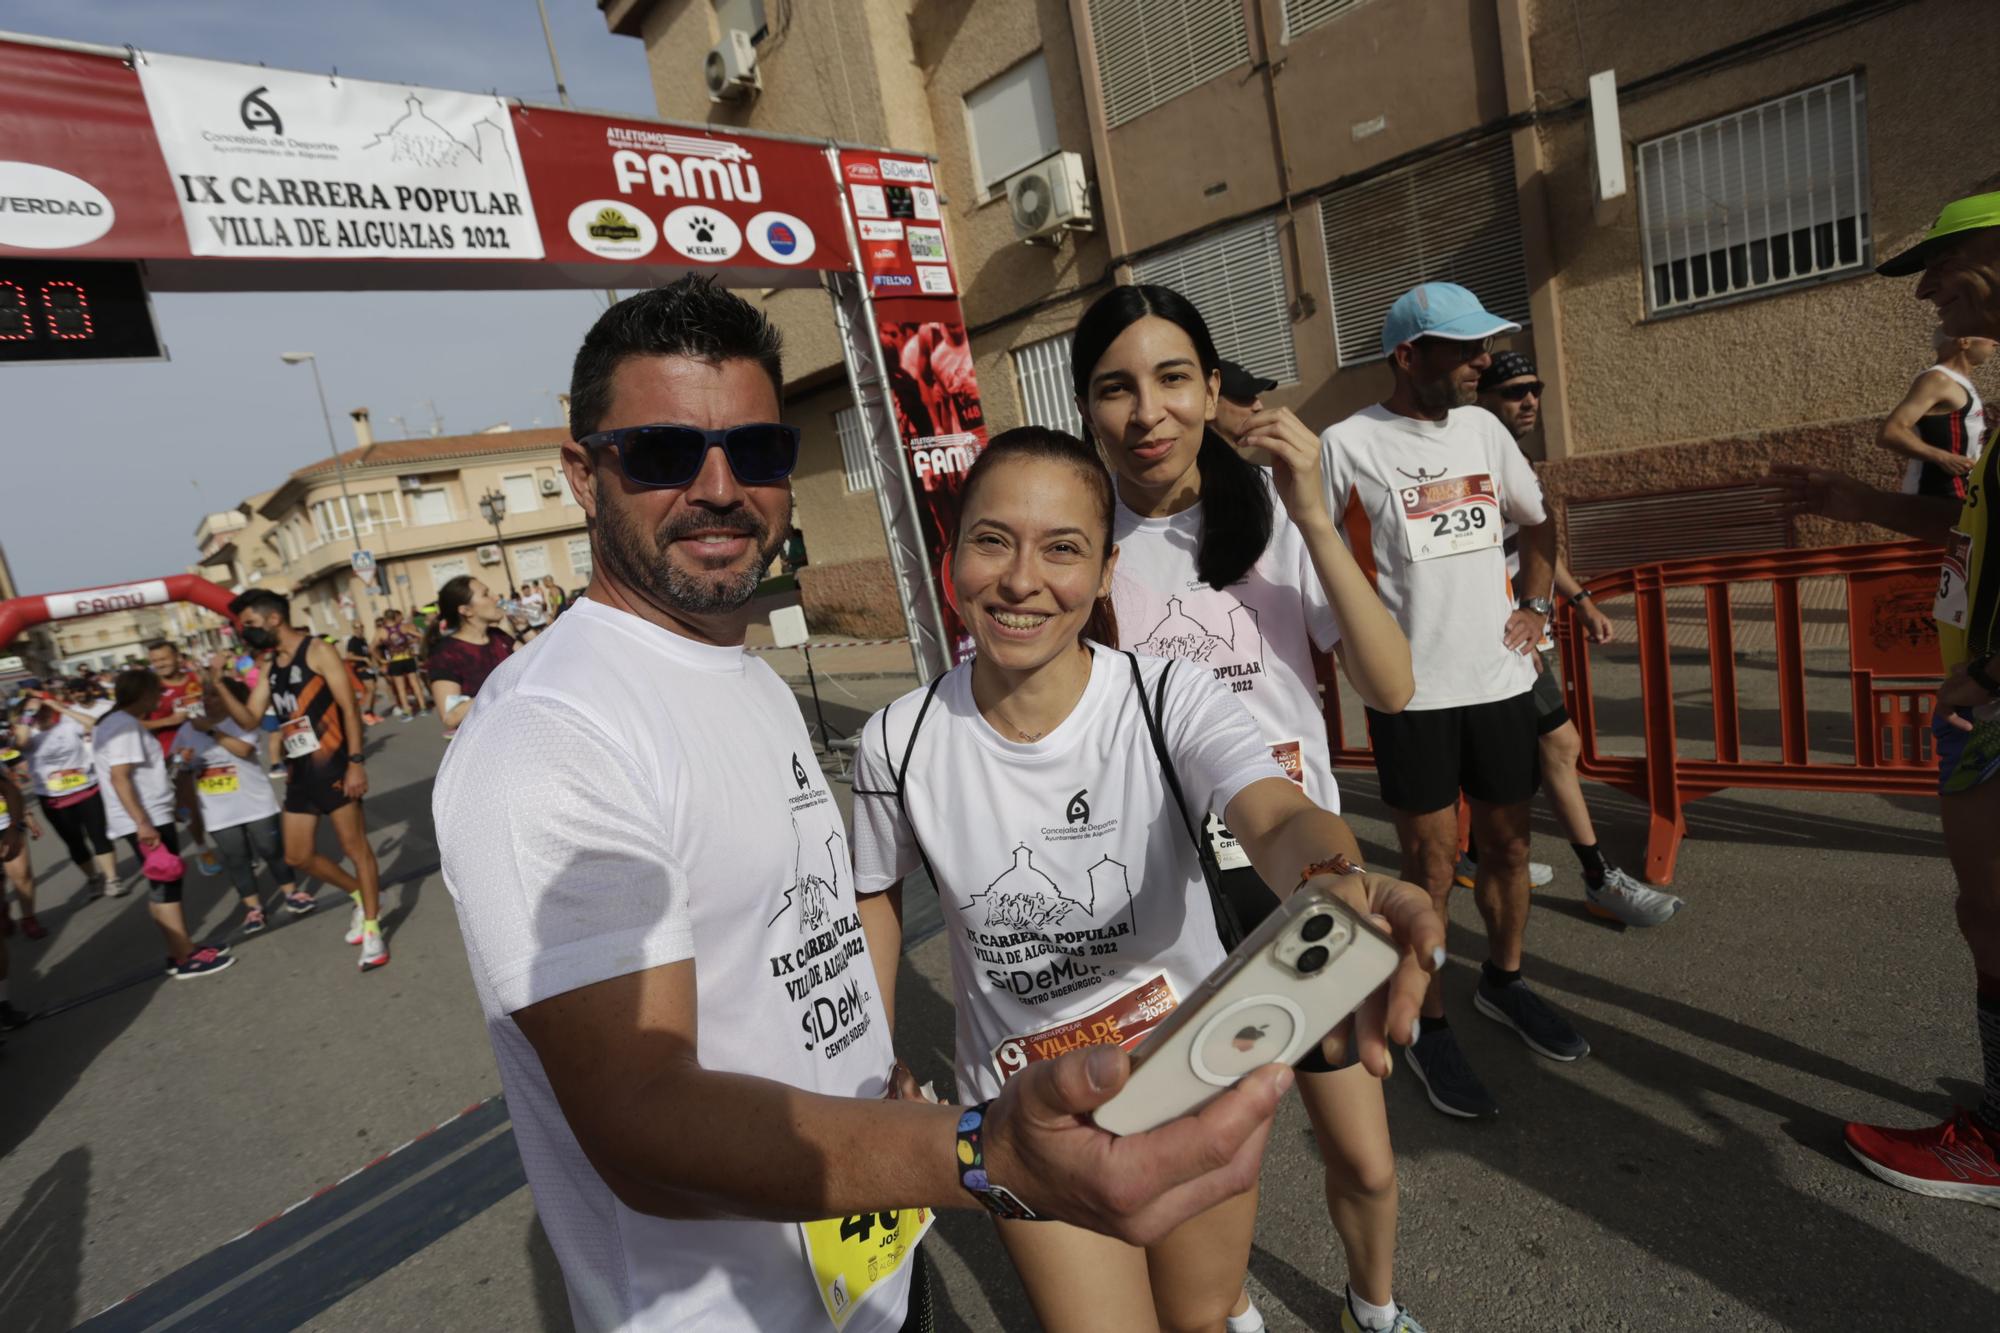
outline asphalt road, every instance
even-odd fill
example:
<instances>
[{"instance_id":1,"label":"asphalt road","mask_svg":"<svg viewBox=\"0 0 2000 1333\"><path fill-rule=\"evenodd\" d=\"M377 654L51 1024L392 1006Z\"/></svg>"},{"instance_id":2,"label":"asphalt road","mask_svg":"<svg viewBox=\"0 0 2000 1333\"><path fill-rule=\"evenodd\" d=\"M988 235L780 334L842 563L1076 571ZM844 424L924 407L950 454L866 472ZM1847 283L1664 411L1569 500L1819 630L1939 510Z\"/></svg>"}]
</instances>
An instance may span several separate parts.
<instances>
[{"instance_id":1,"label":"asphalt road","mask_svg":"<svg viewBox=\"0 0 2000 1333\"><path fill-rule=\"evenodd\" d=\"M1434 1113L1407 1071L1387 1087L1404 1204L1397 1293L1434 1333L1451 1331L1913 1328L1952 1333L2000 1324L2000 1211L1917 1198L1878 1184L1849 1161L1838 1139L1844 1118L1927 1124L1976 1094L1978 1062L1966 955L1952 928L1950 883L1928 801L1729 793L1693 805L1677 885L1691 907L1659 931L1619 931L1584 914L1574 858L1539 817L1542 853L1560 872L1530 924L1528 975L1579 1022L1595 1051L1573 1067L1544 1062L1470 1008L1482 931L1467 894L1456 905L1448 1005L1469 1054L1504 1108L1498 1121L1465 1125ZM70 1328L567 1329L560 1279L520 1176L431 833L428 790L442 745L429 721L376 729L369 814L384 868L391 967L359 976L337 904L238 945L239 964L217 979L181 984L148 977L160 953L139 894L87 903L52 837L35 845L47 942L11 942L16 1005L60 1009L10 1037L0 1068L0 1331L30 1333ZM1251 1282L1274 1330L1331 1329L1343 1280L1304 1113L1287 1106L1267 1158ZM962 1211L942 1218L928 1246L945 1279L946 1327L1022 1330L1034 1321L984 1219ZM921 1073L948 1085L951 1015L943 939L913 946L899 996L899 1050ZM1394 864L1372 773L1343 773L1347 809L1371 861ZM820 677L830 720L849 729L908 681ZM1599 788L1592 794L1607 849L1636 863L1643 821L1635 802ZM191 909L213 933L235 920L218 881L190 880ZM371 1167L369 1163L470 1107L471 1113Z\"/></svg>"}]
</instances>

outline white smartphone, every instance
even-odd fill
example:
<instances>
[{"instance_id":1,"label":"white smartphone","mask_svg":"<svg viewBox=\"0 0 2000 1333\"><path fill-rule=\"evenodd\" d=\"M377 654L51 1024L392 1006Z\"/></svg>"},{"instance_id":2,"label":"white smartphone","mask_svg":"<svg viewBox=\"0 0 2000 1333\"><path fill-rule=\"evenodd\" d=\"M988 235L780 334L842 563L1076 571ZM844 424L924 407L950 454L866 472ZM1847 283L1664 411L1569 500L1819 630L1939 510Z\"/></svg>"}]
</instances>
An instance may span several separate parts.
<instances>
[{"instance_id":1,"label":"white smartphone","mask_svg":"<svg viewBox=\"0 0 2000 1333\"><path fill-rule=\"evenodd\" d=\"M1301 888L1264 920L1134 1053L1130 1081L1092 1117L1098 1126L1118 1135L1144 1132L1196 1111L1253 1070L1272 1063L1294 1064L1394 974L1400 954L1392 939L1321 885Z\"/></svg>"}]
</instances>

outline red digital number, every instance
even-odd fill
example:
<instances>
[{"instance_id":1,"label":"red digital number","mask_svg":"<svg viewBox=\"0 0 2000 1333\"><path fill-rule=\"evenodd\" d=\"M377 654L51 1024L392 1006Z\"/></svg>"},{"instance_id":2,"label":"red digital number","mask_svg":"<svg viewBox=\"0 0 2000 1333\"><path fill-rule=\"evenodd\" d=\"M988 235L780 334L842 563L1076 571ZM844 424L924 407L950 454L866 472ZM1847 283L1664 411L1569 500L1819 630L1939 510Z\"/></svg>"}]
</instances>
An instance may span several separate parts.
<instances>
[{"instance_id":1,"label":"red digital number","mask_svg":"<svg viewBox=\"0 0 2000 1333\"><path fill-rule=\"evenodd\" d=\"M53 280L42 285L41 294L46 318L51 336L59 340L82 340L92 338L94 331L88 300L80 283L64 280Z\"/></svg>"},{"instance_id":2,"label":"red digital number","mask_svg":"<svg viewBox=\"0 0 2000 1333\"><path fill-rule=\"evenodd\" d=\"M0 341L18 341L32 339L35 335L31 308L26 290L18 283L8 280L0 280Z\"/></svg>"}]
</instances>

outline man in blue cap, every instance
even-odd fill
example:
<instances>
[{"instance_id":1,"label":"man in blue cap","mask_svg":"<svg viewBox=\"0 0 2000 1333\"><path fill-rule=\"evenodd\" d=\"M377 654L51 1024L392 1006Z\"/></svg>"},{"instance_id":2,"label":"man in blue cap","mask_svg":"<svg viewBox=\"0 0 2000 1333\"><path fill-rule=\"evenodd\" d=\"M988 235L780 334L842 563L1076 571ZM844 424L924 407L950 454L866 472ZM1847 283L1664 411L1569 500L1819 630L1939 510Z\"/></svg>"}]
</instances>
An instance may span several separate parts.
<instances>
[{"instance_id":1,"label":"man in blue cap","mask_svg":"<svg viewBox=\"0 0 2000 1333\"><path fill-rule=\"evenodd\" d=\"M1490 339L1520 327L1488 311L1461 285L1433 281L1414 288L1390 306L1380 342L1395 379L1390 396L1328 429L1321 438L1332 512L1342 515L1347 538L1410 642L1417 689L1401 714L1367 713L1383 800L1395 813L1405 880L1426 886L1444 916L1458 852L1457 806L1464 793L1481 855L1473 890L1488 933L1489 953L1474 1000L1480 1012L1514 1030L1531 1049L1553 1060L1572 1061L1588 1053L1588 1043L1520 978L1529 903L1529 809L1539 783L1534 651L1550 616L1556 540L1536 477L1511 435L1493 414L1474 406L1480 376L1491 364ZM1445 1017L1442 990L1433 979L1409 1058L1435 1108L1464 1119L1495 1115L1498 1109L1467 1061ZM1518 602L1510 599L1502 527L1519 525Z\"/></svg>"},{"instance_id":2,"label":"man in blue cap","mask_svg":"<svg viewBox=\"0 0 2000 1333\"><path fill-rule=\"evenodd\" d=\"M1932 728L1939 768L1940 809L1944 839L1957 882L1956 921L1974 959L1976 1024L1984 1062L1980 1102L1935 1125L1914 1129L1849 1122L1843 1133L1849 1151L1877 1178L1919 1194L2000 1206L2000 661L2000 536L1988 519L2000 487L1992 436L1970 476L1965 496L1885 493L1842 474L1799 464L1774 464L1774 479L1790 487L1794 513L1814 512L1842 521L1875 523L1945 546L1934 609L1946 675L1938 690ZM2000 191L1953 200L1920 242L1877 267L1882 276L1922 274L1913 295L1935 306L1945 338L2000 338Z\"/></svg>"}]
</instances>

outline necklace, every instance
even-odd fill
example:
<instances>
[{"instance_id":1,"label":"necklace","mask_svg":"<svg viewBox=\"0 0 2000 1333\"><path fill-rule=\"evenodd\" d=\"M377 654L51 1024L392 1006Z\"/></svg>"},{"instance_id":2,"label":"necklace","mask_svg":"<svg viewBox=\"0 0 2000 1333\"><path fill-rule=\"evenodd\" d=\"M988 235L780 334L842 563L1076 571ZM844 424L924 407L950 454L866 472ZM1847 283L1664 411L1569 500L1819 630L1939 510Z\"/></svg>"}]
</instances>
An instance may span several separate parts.
<instances>
[{"instance_id":1,"label":"necklace","mask_svg":"<svg viewBox=\"0 0 2000 1333\"><path fill-rule=\"evenodd\" d=\"M1016 742L1032 744L1044 738L1062 719L1058 718L1057 723L1039 730L1032 730L1023 727L1006 715L997 702L982 710L1004 724ZM1089 676L1087 671L1074 697L1070 699L1062 714L1064 719L1074 710L1089 682Z\"/></svg>"}]
</instances>

